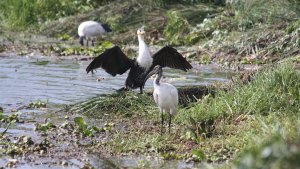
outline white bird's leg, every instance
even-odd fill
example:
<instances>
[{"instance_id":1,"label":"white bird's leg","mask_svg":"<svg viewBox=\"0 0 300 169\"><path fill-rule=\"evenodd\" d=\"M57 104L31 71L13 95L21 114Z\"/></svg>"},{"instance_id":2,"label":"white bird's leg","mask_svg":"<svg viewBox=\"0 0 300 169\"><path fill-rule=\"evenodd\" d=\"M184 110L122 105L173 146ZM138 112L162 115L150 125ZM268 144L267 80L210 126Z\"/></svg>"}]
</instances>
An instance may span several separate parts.
<instances>
[{"instance_id":1,"label":"white bird's leg","mask_svg":"<svg viewBox=\"0 0 300 169\"><path fill-rule=\"evenodd\" d=\"M163 111L161 111L161 136L163 133L163 128L164 122Z\"/></svg>"},{"instance_id":2,"label":"white bird's leg","mask_svg":"<svg viewBox=\"0 0 300 169\"><path fill-rule=\"evenodd\" d=\"M168 126L169 130L169 134L170 134L170 130L171 122L171 114L169 112L169 122Z\"/></svg>"},{"instance_id":3,"label":"white bird's leg","mask_svg":"<svg viewBox=\"0 0 300 169\"><path fill-rule=\"evenodd\" d=\"M143 94L143 87L140 87L140 94Z\"/></svg>"},{"instance_id":4,"label":"white bird's leg","mask_svg":"<svg viewBox=\"0 0 300 169\"><path fill-rule=\"evenodd\" d=\"M86 39L86 45L88 48L88 43L89 39Z\"/></svg>"}]
</instances>

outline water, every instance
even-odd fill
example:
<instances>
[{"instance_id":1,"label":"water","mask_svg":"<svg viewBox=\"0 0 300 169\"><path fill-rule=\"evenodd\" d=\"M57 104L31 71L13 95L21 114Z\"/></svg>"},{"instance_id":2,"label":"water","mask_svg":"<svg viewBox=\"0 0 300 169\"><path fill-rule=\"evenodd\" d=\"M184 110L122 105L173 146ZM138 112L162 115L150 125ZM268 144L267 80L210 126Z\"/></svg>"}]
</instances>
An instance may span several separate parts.
<instances>
[{"instance_id":1,"label":"water","mask_svg":"<svg viewBox=\"0 0 300 169\"><path fill-rule=\"evenodd\" d=\"M5 107L11 104L26 104L32 101L40 100L55 104L71 104L104 93L110 93L117 89L121 88L124 84L127 73L120 76L113 77L107 73L102 69L98 69L94 75L87 75L85 69L90 61L83 61L79 62L70 60L48 60L45 58L36 59L23 57L5 57L0 59L0 105ZM231 76L229 73L221 72L210 67L204 67L200 72L194 71L184 72L179 70L169 69L165 69L165 81L169 82L176 86L182 86L208 84L218 81L225 82ZM152 88L152 78L146 84L145 88ZM97 79L101 79L98 82Z\"/></svg>"},{"instance_id":2,"label":"water","mask_svg":"<svg viewBox=\"0 0 300 169\"><path fill-rule=\"evenodd\" d=\"M46 101L53 106L64 104L73 104L104 93L111 93L117 89L123 87L127 74L119 76L113 77L100 68L94 75L87 75L85 69L91 61L82 61L51 59L44 57L38 59L27 57L0 57L0 106L4 108L6 114L11 109L25 105L30 102L39 100ZM194 70L187 72L171 69L164 69L164 81L171 83L176 86L201 85L206 85L215 82L226 82L231 77L231 73L223 72L212 66L201 66L201 69ZM139 166L142 163L148 163L155 168L190 168L203 166L203 164L186 163L183 161L166 161L132 157L120 159L107 159L98 155L88 154L85 158L89 159L91 164L97 168L115 168L114 164L119 164L119 166L131 168ZM26 123L17 124L8 130L7 134L13 137L18 137L24 135L31 136L34 142L41 138L34 130L34 122L42 122L49 117L54 121L62 123L65 120L62 115L53 114L49 109L33 110L22 109L21 117ZM65 157L69 165L65 167L54 162L58 159L44 158L39 158L33 163L29 163L20 156L17 168L26 168L30 169L37 168L82 168L84 163L77 158ZM5 165L10 157L0 157L0 167ZM145 88L148 89L152 88L152 78L146 84ZM0 127L0 133L6 129Z\"/></svg>"}]
</instances>

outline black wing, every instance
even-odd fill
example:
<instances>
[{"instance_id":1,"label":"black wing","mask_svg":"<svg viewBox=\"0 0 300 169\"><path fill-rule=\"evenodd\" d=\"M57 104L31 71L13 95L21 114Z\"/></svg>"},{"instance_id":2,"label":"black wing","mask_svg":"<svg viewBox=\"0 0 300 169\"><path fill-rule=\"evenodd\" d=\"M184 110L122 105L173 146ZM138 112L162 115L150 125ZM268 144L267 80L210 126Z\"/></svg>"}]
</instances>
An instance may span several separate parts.
<instances>
[{"instance_id":1,"label":"black wing","mask_svg":"<svg viewBox=\"0 0 300 169\"><path fill-rule=\"evenodd\" d=\"M87 73L88 73L91 71L100 67L104 69L105 71L113 76L116 76L116 74L120 74L120 75L127 71L132 65L133 64L133 60L128 58L122 51L119 46L115 46L109 49L108 49L97 57L90 63L86 69Z\"/></svg>"},{"instance_id":2,"label":"black wing","mask_svg":"<svg viewBox=\"0 0 300 169\"><path fill-rule=\"evenodd\" d=\"M159 65L163 67L168 67L178 69L180 69L184 71L188 71L187 70L192 68L191 64L175 49L169 46L165 46L153 55L153 62L152 67Z\"/></svg>"}]
</instances>

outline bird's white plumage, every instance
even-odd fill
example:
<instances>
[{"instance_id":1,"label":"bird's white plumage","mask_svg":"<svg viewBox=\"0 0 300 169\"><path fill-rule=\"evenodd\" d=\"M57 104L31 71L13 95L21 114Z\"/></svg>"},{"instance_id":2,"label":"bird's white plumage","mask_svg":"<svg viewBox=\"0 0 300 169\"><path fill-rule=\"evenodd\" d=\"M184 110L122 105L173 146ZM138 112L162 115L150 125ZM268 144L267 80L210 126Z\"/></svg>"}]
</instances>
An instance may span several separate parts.
<instances>
[{"instance_id":1,"label":"bird's white plumage","mask_svg":"<svg viewBox=\"0 0 300 169\"><path fill-rule=\"evenodd\" d=\"M103 27L100 23L93 21L84 21L86 22L82 22L78 27L78 33L79 37L85 37L87 39L94 40L98 37L102 35L104 33L106 33L105 29Z\"/></svg>"},{"instance_id":2,"label":"bird's white plumage","mask_svg":"<svg viewBox=\"0 0 300 169\"><path fill-rule=\"evenodd\" d=\"M151 66L153 61L153 59L148 48L148 47L144 41L144 33L145 33L143 29L144 28L141 28L142 30L139 29L137 33L138 35L139 46L139 50L137 59L137 63L142 67L146 68L147 71Z\"/></svg>"},{"instance_id":3,"label":"bird's white plumage","mask_svg":"<svg viewBox=\"0 0 300 169\"><path fill-rule=\"evenodd\" d=\"M91 38L95 38L106 32L105 30L100 23L93 21L87 21L83 22L79 25L78 30L78 35L81 37Z\"/></svg>"},{"instance_id":4,"label":"bird's white plumage","mask_svg":"<svg viewBox=\"0 0 300 169\"><path fill-rule=\"evenodd\" d=\"M178 99L178 90L172 85L168 83L161 83L158 85L154 82L153 81L154 88L153 95L155 102L159 108L161 113L165 112L169 112L169 114L174 115L177 113Z\"/></svg>"}]
</instances>

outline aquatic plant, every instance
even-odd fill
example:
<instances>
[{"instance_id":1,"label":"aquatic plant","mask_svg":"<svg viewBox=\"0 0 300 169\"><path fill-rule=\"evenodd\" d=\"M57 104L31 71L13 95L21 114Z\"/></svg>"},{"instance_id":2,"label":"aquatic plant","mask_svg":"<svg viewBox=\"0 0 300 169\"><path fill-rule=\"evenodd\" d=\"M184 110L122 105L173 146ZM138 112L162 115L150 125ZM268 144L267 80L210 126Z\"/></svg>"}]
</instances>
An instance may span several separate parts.
<instances>
[{"instance_id":1,"label":"aquatic plant","mask_svg":"<svg viewBox=\"0 0 300 169\"><path fill-rule=\"evenodd\" d=\"M28 106L30 108L46 108L47 101L45 102L42 101L38 99L37 101L29 103Z\"/></svg>"}]
</instances>

